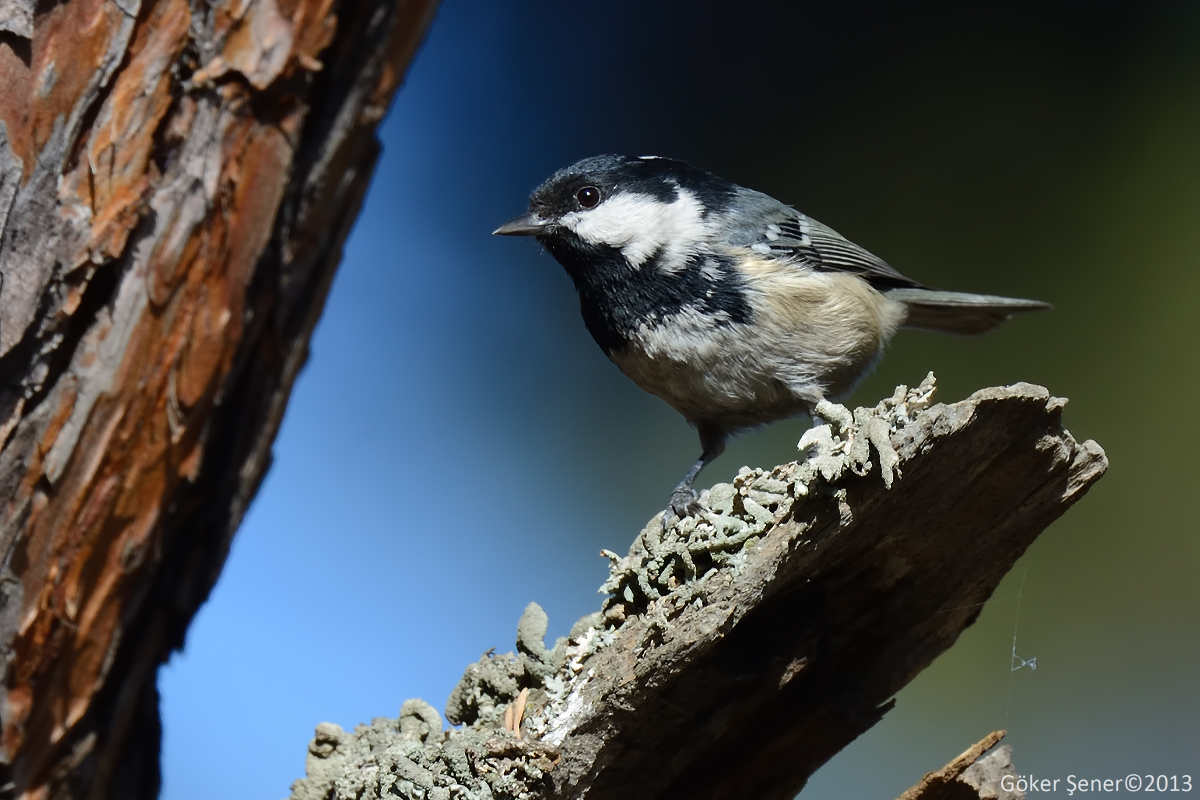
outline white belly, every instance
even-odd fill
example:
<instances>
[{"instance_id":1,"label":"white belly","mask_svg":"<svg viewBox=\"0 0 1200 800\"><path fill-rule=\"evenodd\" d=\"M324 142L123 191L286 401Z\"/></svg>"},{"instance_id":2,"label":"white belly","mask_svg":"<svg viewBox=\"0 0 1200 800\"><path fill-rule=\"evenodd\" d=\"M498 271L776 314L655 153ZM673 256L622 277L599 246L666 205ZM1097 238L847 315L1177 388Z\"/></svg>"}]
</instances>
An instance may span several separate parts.
<instances>
[{"instance_id":1,"label":"white belly","mask_svg":"<svg viewBox=\"0 0 1200 800\"><path fill-rule=\"evenodd\" d=\"M694 423L710 422L732 430L805 413L820 399L849 391L879 356L885 343L903 320L903 307L883 297L858 278L844 274L800 273L793 267L781 274L775 270L751 273L748 294L753 315L748 323L737 323L687 307L675 315L643 322L624 349L611 355L614 363L643 389L658 396Z\"/></svg>"}]
</instances>

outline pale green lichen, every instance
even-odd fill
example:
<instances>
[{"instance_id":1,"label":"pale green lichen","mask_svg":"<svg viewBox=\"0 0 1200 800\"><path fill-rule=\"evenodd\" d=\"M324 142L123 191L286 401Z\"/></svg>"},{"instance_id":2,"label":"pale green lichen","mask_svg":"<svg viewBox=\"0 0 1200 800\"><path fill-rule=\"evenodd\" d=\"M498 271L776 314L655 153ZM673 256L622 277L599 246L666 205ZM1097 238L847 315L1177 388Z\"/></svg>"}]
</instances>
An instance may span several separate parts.
<instances>
[{"instance_id":1,"label":"pale green lichen","mask_svg":"<svg viewBox=\"0 0 1200 800\"><path fill-rule=\"evenodd\" d=\"M702 598L706 576L725 567L738 568L743 554L771 528L790 518L796 505L811 493L836 482L847 471L864 476L877 466L888 489L899 476L899 457L891 443L891 434L910 424L915 415L930 405L936 384L932 373L917 387L898 386L893 396L870 408L850 409L824 401L817 406L817 414L828 422L807 430L798 445L804 459L769 470L742 468L731 484L718 484L699 495L697 512L675 521L664 531L660 515L652 520L639 535L628 555L622 558L605 550L612 563L609 578L600 590L611 597L604 608L608 624L619 624L629 615L642 613L654 600L683 593L685 602Z\"/></svg>"},{"instance_id":2,"label":"pale green lichen","mask_svg":"<svg viewBox=\"0 0 1200 800\"><path fill-rule=\"evenodd\" d=\"M704 606L707 587L716 576L741 568L749 549L775 526L790 519L808 496L823 492L844 501L844 490L831 485L847 472L865 476L877 465L888 488L900 475L891 437L929 405L936 386L932 373L916 389L899 386L893 395L873 408L848 409L827 402L816 410L827 423L810 428L798 443L803 459L769 470L742 468L732 483L718 484L700 494L698 511L663 528L660 514L643 529L626 557L604 550L611 563L609 578L599 590L608 596L603 611L584 617L549 649L544 642L549 620L536 602L527 606L518 624L515 653L487 654L468 667L447 701L446 718L461 727L444 732L441 716L423 700L406 700L397 719L378 718L349 732L327 722L318 726L306 762L306 777L292 785L292 800L362 800L387 797L409 800L507 800L548 796L547 774L557 761L557 748L588 710L583 689L594 676L587 662L615 640L620 627L636 614L645 622L641 648L668 629L669 618L686 608ZM505 729L505 717L524 690L526 704L518 732Z\"/></svg>"}]
</instances>

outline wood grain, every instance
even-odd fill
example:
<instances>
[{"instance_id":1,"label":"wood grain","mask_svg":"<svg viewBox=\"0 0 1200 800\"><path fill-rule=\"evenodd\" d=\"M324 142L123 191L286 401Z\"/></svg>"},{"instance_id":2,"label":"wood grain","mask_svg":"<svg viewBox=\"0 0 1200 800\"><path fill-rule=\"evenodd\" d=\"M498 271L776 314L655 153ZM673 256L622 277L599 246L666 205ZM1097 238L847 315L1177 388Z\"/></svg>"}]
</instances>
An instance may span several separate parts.
<instances>
[{"instance_id":1,"label":"wood grain","mask_svg":"<svg viewBox=\"0 0 1200 800\"><path fill-rule=\"evenodd\" d=\"M270 447L378 153L375 130L432 17L433 0L221 0L73 0L35 5L7 0L0 10L0 340L0 541L6 558L0 578L0 644L8 655L0 701L0 753L9 794L24 796L155 796L159 779L156 668L182 640L188 622L213 585L240 519L270 462Z\"/></svg>"}]
</instances>

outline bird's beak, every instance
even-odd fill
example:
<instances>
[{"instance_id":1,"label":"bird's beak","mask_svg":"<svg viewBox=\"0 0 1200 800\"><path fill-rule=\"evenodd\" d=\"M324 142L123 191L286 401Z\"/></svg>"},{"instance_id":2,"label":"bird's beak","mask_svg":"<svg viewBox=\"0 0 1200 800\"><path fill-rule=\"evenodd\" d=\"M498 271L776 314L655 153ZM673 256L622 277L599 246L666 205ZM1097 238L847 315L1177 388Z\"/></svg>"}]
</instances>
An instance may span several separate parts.
<instances>
[{"instance_id":1,"label":"bird's beak","mask_svg":"<svg viewBox=\"0 0 1200 800\"><path fill-rule=\"evenodd\" d=\"M542 218L532 211L523 215L516 217L505 222L493 231L493 235L514 236L536 236L549 233L553 223L552 219Z\"/></svg>"}]
</instances>

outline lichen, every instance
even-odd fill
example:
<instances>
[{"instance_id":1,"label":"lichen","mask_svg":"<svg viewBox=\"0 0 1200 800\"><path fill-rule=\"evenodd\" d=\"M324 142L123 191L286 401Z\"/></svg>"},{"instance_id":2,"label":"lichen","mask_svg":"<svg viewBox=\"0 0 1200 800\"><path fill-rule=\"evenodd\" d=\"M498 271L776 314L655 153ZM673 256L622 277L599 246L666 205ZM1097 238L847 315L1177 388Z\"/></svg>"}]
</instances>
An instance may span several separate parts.
<instances>
[{"instance_id":1,"label":"lichen","mask_svg":"<svg viewBox=\"0 0 1200 800\"><path fill-rule=\"evenodd\" d=\"M805 497L828 489L847 471L863 476L877 466L888 489L899 476L899 457L891 444L891 435L911 423L915 415L929 406L937 384L931 372L917 388L897 387L893 395L872 408L858 408L853 411L823 400L816 410L821 419L829 420L806 431L797 445L804 458L769 470L742 468L731 484L717 484L700 494L695 513L674 521L664 530L660 514L645 526L626 557L604 551L611 562L610 576L600 590L610 596L603 611L607 624L618 625L631 615L644 613L653 601L670 596L680 596L676 606L703 599L703 587L708 576L724 568L738 569L744 559L744 553L764 536L769 529L789 519Z\"/></svg>"},{"instance_id":2,"label":"lichen","mask_svg":"<svg viewBox=\"0 0 1200 800\"><path fill-rule=\"evenodd\" d=\"M409 700L403 704L399 719L377 718L348 732L330 723L321 723L309 748L305 778L293 783L291 800L363 800L367 798L404 798L414 800L484 800L537 797L544 793L546 776L558 758L555 749L538 742L487 730L486 726L443 731L442 719L433 707L421 700Z\"/></svg>"},{"instance_id":3,"label":"lichen","mask_svg":"<svg viewBox=\"0 0 1200 800\"><path fill-rule=\"evenodd\" d=\"M446 718L459 727L444 731L441 716L422 700L406 700L397 719L378 718L349 732L327 722L318 726L306 762L306 777L292 784L292 800L360 800L398 797L407 800L511 800L549 796L549 775L558 761L558 748L588 710L583 689L594 676L587 662L616 640L620 628L637 615L646 623L644 638L666 630L669 615L705 603L706 587L721 572L740 569L748 551L775 526L791 518L809 496L838 493L833 484L848 471L861 476L877 467L887 488L901 475L890 438L930 404L936 385L931 372L917 388L897 387L895 394L872 408L849 409L825 402L815 409L824 422L807 431L798 444L803 459L768 470L742 468L732 483L718 484L700 494L697 511L664 527L659 514L645 526L625 558L606 550L611 573L599 591L607 596L602 611L584 617L549 649L544 644L549 619L539 605L530 602L517 625L516 653L486 653L466 670L447 701Z\"/></svg>"}]
</instances>

